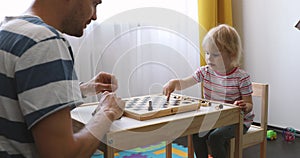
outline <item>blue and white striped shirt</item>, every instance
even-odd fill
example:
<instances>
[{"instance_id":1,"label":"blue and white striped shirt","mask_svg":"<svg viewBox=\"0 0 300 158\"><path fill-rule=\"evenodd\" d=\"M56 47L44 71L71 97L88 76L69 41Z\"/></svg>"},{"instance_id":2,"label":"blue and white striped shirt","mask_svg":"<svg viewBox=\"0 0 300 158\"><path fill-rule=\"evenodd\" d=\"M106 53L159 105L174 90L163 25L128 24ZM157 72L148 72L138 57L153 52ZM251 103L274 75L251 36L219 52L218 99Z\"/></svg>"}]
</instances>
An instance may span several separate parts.
<instances>
[{"instance_id":1,"label":"blue and white striped shirt","mask_svg":"<svg viewBox=\"0 0 300 158\"><path fill-rule=\"evenodd\" d=\"M0 157L37 157L36 147L30 129L39 121L57 111L68 106L73 107L82 103L82 100L77 77L74 68L73 54L69 44L60 32L43 22L39 17L25 15L16 17L8 17L1 23L0 30Z\"/></svg>"}]
</instances>

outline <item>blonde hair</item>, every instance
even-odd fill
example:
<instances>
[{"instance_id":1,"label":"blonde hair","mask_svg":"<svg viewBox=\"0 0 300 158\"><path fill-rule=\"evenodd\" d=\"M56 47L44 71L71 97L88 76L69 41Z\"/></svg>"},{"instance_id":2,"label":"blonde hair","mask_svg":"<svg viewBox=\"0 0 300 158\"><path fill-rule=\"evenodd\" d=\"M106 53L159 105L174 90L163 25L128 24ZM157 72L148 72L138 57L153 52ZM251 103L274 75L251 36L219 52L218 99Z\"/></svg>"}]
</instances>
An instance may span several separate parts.
<instances>
[{"instance_id":1,"label":"blonde hair","mask_svg":"<svg viewBox=\"0 0 300 158\"><path fill-rule=\"evenodd\" d=\"M202 43L204 50L217 51L221 52L222 53L226 53L230 56L231 60L231 65L235 67L236 67L240 66L240 62L242 54L242 48L240 36L234 28L230 26L225 24L221 24L209 30L209 31L205 36Z\"/></svg>"}]
</instances>

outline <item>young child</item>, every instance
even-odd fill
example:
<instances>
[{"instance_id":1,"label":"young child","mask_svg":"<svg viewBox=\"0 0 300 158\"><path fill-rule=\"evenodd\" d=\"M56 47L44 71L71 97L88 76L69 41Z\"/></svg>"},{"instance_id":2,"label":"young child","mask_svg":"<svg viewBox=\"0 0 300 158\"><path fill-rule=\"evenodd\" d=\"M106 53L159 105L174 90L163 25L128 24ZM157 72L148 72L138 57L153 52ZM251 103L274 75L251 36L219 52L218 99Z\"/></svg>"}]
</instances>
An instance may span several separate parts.
<instances>
[{"instance_id":1,"label":"young child","mask_svg":"<svg viewBox=\"0 0 300 158\"><path fill-rule=\"evenodd\" d=\"M202 46L205 51L205 58L207 65L199 67L190 77L182 79L172 79L164 85L163 92L169 99L171 93L177 90L185 89L194 85L200 82L203 82L203 90L205 99L224 102L238 105L244 113L244 134L248 130L253 120L254 116L252 112L252 87L249 74L240 68L239 67L242 49L240 37L234 28L224 24L222 24L210 30L206 35L203 40ZM210 148L214 158L220 158L227 157L228 154L227 149L229 140L234 137L234 125L231 125L215 129L205 133L194 134L193 137L194 150L196 154L197 158L208 158L208 153L207 144Z\"/></svg>"}]
</instances>

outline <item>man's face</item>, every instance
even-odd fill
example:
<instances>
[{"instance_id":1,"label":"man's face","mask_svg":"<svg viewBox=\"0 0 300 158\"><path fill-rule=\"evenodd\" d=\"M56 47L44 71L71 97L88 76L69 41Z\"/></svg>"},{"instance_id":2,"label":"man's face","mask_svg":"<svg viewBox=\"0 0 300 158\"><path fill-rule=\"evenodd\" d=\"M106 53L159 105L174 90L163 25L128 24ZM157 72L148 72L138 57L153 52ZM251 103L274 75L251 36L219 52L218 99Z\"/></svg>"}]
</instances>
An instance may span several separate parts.
<instances>
[{"instance_id":1,"label":"man's face","mask_svg":"<svg viewBox=\"0 0 300 158\"><path fill-rule=\"evenodd\" d=\"M65 27L64 33L74 36L79 37L83 35L83 31L92 20L96 20L97 18L96 13L96 9L97 5L101 3L101 0L77 0L73 2L78 2L74 5L73 6L72 11L67 18L64 23L64 29Z\"/></svg>"}]
</instances>

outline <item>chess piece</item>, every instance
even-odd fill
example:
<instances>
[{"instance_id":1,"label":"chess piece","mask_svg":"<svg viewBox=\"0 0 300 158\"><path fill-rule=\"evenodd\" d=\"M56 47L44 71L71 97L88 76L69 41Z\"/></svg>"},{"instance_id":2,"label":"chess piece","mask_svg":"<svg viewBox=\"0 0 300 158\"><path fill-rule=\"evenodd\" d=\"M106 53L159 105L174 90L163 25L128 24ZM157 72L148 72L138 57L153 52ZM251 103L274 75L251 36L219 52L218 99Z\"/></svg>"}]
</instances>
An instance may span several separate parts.
<instances>
[{"instance_id":1,"label":"chess piece","mask_svg":"<svg viewBox=\"0 0 300 158\"><path fill-rule=\"evenodd\" d=\"M214 109L218 110L223 109L223 104L220 104L214 107L216 108Z\"/></svg>"},{"instance_id":2,"label":"chess piece","mask_svg":"<svg viewBox=\"0 0 300 158\"><path fill-rule=\"evenodd\" d=\"M200 104L200 106L202 106L206 107L211 106L211 103L207 101L202 100Z\"/></svg>"},{"instance_id":3,"label":"chess piece","mask_svg":"<svg viewBox=\"0 0 300 158\"><path fill-rule=\"evenodd\" d=\"M152 105L152 101L149 101L148 111L152 111L153 109Z\"/></svg>"}]
</instances>

